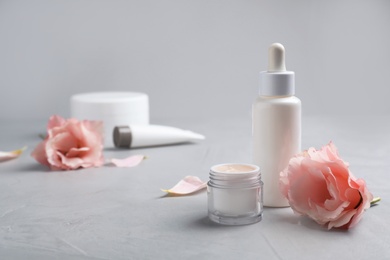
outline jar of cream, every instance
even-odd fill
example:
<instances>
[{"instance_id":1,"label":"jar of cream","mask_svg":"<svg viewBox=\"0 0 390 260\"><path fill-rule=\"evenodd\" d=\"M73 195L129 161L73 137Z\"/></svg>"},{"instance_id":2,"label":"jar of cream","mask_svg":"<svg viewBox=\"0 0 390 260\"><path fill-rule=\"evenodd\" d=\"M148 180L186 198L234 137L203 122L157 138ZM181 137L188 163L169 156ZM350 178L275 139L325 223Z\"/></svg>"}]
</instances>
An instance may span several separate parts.
<instances>
[{"instance_id":1,"label":"jar of cream","mask_svg":"<svg viewBox=\"0 0 390 260\"><path fill-rule=\"evenodd\" d=\"M207 186L208 202L208 215L211 221L221 224L230 225L241 225L250 224L258 222L262 219L263 205L263 183L261 180L260 168L257 165L232 163L233 164L221 164L211 167L210 172L210 179Z\"/></svg>"}]
</instances>

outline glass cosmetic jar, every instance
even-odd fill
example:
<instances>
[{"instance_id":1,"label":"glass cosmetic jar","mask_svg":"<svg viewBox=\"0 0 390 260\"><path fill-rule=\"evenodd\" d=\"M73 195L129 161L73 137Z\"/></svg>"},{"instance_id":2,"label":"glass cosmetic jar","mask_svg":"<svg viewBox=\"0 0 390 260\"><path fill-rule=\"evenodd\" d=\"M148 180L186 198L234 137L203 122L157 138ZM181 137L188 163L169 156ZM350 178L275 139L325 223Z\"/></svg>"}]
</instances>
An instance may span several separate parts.
<instances>
[{"instance_id":1,"label":"glass cosmetic jar","mask_svg":"<svg viewBox=\"0 0 390 260\"><path fill-rule=\"evenodd\" d=\"M258 222L262 219L263 205L263 183L261 180L260 170L258 166L249 164L233 163L229 164L221 164L211 167L210 172L210 179L207 185L208 203L208 217L214 222L227 225L241 225L250 224Z\"/></svg>"}]
</instances>

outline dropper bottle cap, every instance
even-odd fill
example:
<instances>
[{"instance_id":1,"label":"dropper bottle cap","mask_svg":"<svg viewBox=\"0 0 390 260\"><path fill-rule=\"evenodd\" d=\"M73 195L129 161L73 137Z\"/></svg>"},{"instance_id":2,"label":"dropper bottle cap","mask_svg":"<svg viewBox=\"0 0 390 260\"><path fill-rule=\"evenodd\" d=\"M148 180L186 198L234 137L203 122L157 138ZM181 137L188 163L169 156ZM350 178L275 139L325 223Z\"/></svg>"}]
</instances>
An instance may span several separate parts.
<instances>
[{"instance_id":1,"label":"dropper bottle cap","mask_svg":"<svg viewBox=\"0 0 390 260\"><path fill-rule=\"evenodd\" d=\"M259 94L262 96L291 96L295 94L295 78L294 72L290 71L286 71L285 60L285 49L283 45L279 43L274 43L269 47L268 56L268 71L264 71L260 72L260 83Z\"/></svg>"}]
</instances>

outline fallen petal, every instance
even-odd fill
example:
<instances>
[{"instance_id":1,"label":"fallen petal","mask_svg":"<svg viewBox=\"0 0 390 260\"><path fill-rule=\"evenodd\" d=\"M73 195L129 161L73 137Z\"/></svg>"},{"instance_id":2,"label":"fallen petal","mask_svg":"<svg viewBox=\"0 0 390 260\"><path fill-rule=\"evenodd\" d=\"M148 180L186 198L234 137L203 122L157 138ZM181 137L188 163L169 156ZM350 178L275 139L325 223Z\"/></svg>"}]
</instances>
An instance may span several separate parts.
<instances>
[{"instance_id":1,"label":"fallen petal","mask_svg":"<svg viewBox=\"0 0 390 260\"><path fill-rule=\"evenodd\" d=\"M198 177L194 176L186 176L186 177L178 182L175 186L167 190L163 189L161 190L170 194L179 195L183 195L190 194L203 189L207 187L207 182L205 182L201 181Z\"/></svg>"},{"instance_id":2,"label":"fallen petal","mask_svg":"<svg viewBox=\"0 0 390 260\"><path fill-rule=\"evenodd\" d=\"M143 155L135 155L122 159L111 159L111 163L118 167L134 167L141 163L145 158L145 156Z\"/></svg>"},{"instance_id":3,"label":"fallen petal","mask_svg":"<svg viewBox=\"0 0 390 260\"><path fill-rule=\"evenodd\" d=\"M8 161L9 160L14 159L20 156L27 147L23 147L23 148L9 152L4 152L0 151L0 162Z\"/></svg>"}]
</instances>

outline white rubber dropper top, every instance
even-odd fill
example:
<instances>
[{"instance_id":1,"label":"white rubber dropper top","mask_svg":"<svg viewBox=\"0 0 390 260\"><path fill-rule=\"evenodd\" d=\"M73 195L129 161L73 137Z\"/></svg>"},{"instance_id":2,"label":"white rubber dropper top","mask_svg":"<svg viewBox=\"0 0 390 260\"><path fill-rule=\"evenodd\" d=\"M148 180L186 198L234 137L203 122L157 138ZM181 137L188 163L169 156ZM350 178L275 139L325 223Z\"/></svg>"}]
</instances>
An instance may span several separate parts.
<instances>
[{"instance_id":1,"label":"white rubber dropper top","mask_svg":"<svg viewBox=\"0 0 390 260\"><path fill-rule=\"evenodd\" d=\"M260 96L290 96L295 94L294 72L290 71L286 71L285 60L285 49L283 45L279 43L273 43L268 50L268 70L260 72L260 85L259 92Z\"/></svg>"},{"instance_id":2,"label":"white rubber dropper top","mask_svg":"<svg viewBox=\"0 0 390 260\"><path fill-rule=\"evenodd\" d=\"M285 60L285 49L283 45L279 43L274 43L269 47L268 54L268 72L282 72L286 71Z\"/></svg>"}]
</instances>

